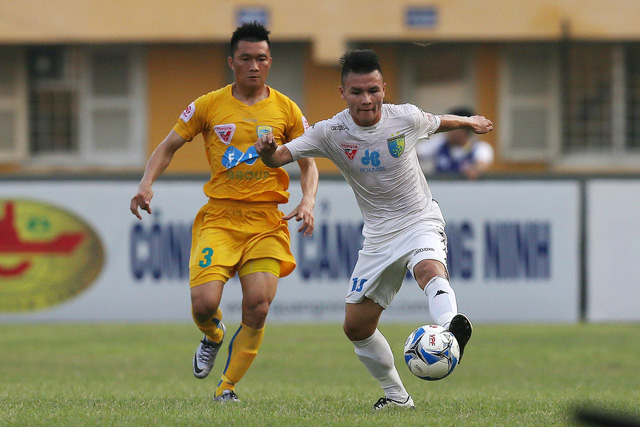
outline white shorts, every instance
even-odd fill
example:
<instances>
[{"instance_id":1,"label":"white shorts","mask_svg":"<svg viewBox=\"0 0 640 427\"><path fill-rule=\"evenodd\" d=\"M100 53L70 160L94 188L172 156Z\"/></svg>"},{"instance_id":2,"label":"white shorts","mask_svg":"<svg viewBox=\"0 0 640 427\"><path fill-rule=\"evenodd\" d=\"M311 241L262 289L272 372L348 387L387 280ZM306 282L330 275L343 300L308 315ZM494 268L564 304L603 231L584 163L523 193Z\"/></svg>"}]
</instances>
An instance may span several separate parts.
<instances>
[{"instance_id":1,"label":"white shorts","mask_svg":"<svg viewBox=\"0 0 640 427\"><path fill-rule=\"evenodd\" d=\"M381 244L377 243L373 245L366 238L363 246L358 255L358 259L353 271L346 299L346 303L360 303L366 296L386 309L400 289L408 269L413 276L413 267L422 260L430 259L439 261L447 268L447 240L443 223L438 221L423 221L405 232Z\"/></svg>"}]
</instances>

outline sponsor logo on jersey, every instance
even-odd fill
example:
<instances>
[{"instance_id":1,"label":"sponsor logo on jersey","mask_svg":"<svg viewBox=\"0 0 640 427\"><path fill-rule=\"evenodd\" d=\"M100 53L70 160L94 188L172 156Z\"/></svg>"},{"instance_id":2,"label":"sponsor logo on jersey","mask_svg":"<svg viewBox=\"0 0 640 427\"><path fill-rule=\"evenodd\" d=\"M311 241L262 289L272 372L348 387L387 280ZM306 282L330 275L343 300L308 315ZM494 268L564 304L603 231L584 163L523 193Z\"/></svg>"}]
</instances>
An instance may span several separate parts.
<instances>
[{"instance_id":1,"label":"sponsor logo on jersey","mask_svg":"<svg viewBox=\"0 0 640 427\"><path fill-rule=\"evenodd\" d=\"M189 121L194 114L196 109L194 103L192 102L182 113L180 117L181 120L186 123Z\"/></svg>"},{"instance_id":2,"label":"sponsor logo on jersey","mask_svg":"<svg viewBox=\"0 0 640 427\"><path fill-rule=\"evenodd\" d=\"M84 221L67 210L40 201L11 199L0 201L0 312L12 312L37 310L58 304L73 297L87 289L94 281L102 269L104 261L104 249L96 232Z\"/></svg>"},{"instance_id":3,"label":"sponsor logo on jersey","mask_svg":"<svg viewBox=\"0 0 640 427\"><path fill-rule=\"evenodd\" d=\"M257 126L257 133L258 137L260 137L269 133L273 133L273 127L264 125L259 125L261 126Z\"/></svg>"},{"instance_id":4,"label":"sponsor logo on jersey","mask_svg":"<svg viewBox=\"0 0 640 427\"><path fill-rule=\"evenodd\" d=\"M227 179L232 180L262 180L267 179L270 175L270 171L256 171L258 172L249 171L229 170L227 173Z\"/></svg>"},{"instance_id":5,"label":"sponsor logo on jersey","mask_svg":"<svg viewBox=\"0 0 640 427\"><path fill-rule=\"evenodd\" d=\"M226 145L230 144L236 129L236 124L223 124L214 126L214 130L216 134L222 142Z\"/></svg>"},{"instance_id":6,"label":"sponsor logo on jersey","mask_svg":"<svg viewBox=\"0 0 640 427\"><path fill-rule=\"evenodd\" d=\"M330 128L331 131L348 131L349 129L348 127L342 124L338 124L340 125L331 125Z\"/></svg>"},{"instance_id":7,"label":"sponsor logo on jersey","mask_svg":"<svg viewBox=\"0 0 640 427\"><path fill-rule=\"evenodd\" d=\"M398 135L391 135L391 138L387 139L387 144L390 154L395 158L399 158L403 154L405 146L405 134L400 134Z\"/></svg>"},{"instance_id":8,"label":"sponsor logo on jersey","mask_svg":"<svg viewBox=\"0 0 640 427\"><path fill-rule=\"evenodd\" d=\"M435 250L434 248L420 248L413 252L413 254L414 256L422 252L436 251Z\"/></svg>"},{"instance_id":9,"label":"sponsor logo on jersey","mask_svg":"<svg viewBox=\"0 0 640 427\"><path fill-rule=\"evenodd\" d=\"M302 120L303 128L305 131L309 128L309 124L307 120L304 116L302 116Z\"/></svg>"},{"instance_id":10,"label":"sponsor logo on jersey","mask_svg":"<svg viewBox=\"0 0 640 427\"><path fill-rule=\"evenodd\" d=\"M253 165L256 161L259 156L254 146L252 146L246 151L248 152L243 152L235 147L229 146L223 155L222 160L222 164L226 169L230 169L236 166L241 163L246 163L249 165Z\"/></svg>"},{"instance_id":11,"label":"sponsor logo on jersey","mask_svg":"<svg viewBox=\"0 0 640 427\"><path fill-rule=\"evenodd\" d=\"M343 150L349 159L349 160L353 160L359 148L359 144L353 144L341 143L340 145Z\"/></svg>"},{"instance_id":12,"label":"sponsor logo on jersey","mask_svg":"<svg viewBox=\"0 0 640 427\"><path fill-rule=\"evenodd\" d=\"M380 156L380 152L376 151L365 150L364 156L361 159L361 163L366 166L370 166L372 167L360 168L360 172L380 172L385 170L385 166L381 166Z\"/></svg>"}]
</instances>

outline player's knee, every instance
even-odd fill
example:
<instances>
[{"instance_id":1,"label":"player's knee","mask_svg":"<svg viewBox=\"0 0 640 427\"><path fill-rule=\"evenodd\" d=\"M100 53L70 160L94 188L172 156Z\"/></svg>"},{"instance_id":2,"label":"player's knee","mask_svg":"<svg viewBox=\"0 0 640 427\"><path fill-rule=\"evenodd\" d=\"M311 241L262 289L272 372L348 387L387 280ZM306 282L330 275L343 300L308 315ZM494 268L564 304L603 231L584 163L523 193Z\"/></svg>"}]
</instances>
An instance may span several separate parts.
<instances>
[{"instance_id":1,"label":"player's knee","mask_svg":"<svg viewBox=\"0 0 640 427\"><path fill-rule=\"evenodd\" d=\"M438 261L434 260L424 260L417 264L414 268L414 276L417 282L423 286L427 284L433 277L438 276L447 277L446 269L443 264Z\"/></svg>"},{"instance_id":2,"label":"player's knee","mask_svg":"<svg viewBox=\"0 0 640 427\"><path fill-rule=\"evenodd\" d=\"M193 315L196 320L200 322L205 322L211 319L211 318L215 313L218 307L214 302L203 299L196 299L192 301L192 309Z\"/></svg>"},{"instance_id":3,"label":"player's knee","mask_svg":"<svg viewBox=\"0 0 640 427\"><path fill-rule=\"evenodd\" d=\"M265 299L266 300L259 300L245 301L243 304L243 310L249 315L253 318L258 319L266 319L268 314L270 305L269 301Z\"/></svg>"},{"instance_id":4,"label":"player's knee","mask_svg":"<svg viewBox=\"0 0 640 427\"><path fill-rule=\"evenodd\" d=\"M356 323L345 322L343 325L343 330L348 339L352 341L360 341L365 339L371 336L375 332L375 328L371 331L361 325L355 324Z\"/></svg>"}]
</instances>

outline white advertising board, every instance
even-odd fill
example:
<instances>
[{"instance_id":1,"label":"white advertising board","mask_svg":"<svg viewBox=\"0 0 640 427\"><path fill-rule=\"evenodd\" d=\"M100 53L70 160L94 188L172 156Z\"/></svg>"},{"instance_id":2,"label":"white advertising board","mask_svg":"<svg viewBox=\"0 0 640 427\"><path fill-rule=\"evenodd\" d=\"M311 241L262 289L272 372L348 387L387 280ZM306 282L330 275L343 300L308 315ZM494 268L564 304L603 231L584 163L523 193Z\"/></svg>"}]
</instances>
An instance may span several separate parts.
<instances>
[{"instance_id":1,"label":"white advertising board","mask_svg":"<svg viewBox=\"0 0 640 427\"><path fill-rule=\"evenodd\" d=\"M456 291L460 310L479 322L521 321L526 322L575 322L579 316L578 251L579 185L570 181L502 181L468 182L436 181L430 186L445 215L450 248L449 256L452 284ZM16 205L15 230L38 230L48 213L35 214L21 205L31 200L59 208L77 217L95 231L104 248L102 268L96 278L83 290L66 293L54 303L41 305L28 310L0 310L0 321L191 321L187 266L190 243L190 228L194 215L206 200L202 192L202 182L161 180L154 185L153 215L144 214L141 222L129 213L129 203L138 183L127 181L96 181L4 182L0 191L0 203ZM344 299L361 240L362 220L350 188L343 181L321 181L315 210L316 226L313 238L303 238L297 234L298 223L291 221L292 249L299 265L291 275L280 280L278 292L269 315L270 321L341 321L344 314ZM384 316L383 321L429 322L425 296L410 276ZM238 279L232 279L224 289L222 308L226 320L239 320L241 295ZM0 243L0 266L17 277L20 264L29 253L7 259ZM301 198L298 182L291 182L291 203L280 208L287 214ZM47 267L55 270L55 260L49 256ZM0 223L6 217L0 205ZM34 261L32 269L42 266Z\"/></svg>"},{"instance_id":2,"label":"white advertising board","mask_svg":"<svg viewBox=\"0 0 640 427\"><path fill-rule=\"evenodd\" d=\"M587 289L587 319L591 321L640 321L640 269L637 263L640 252L640 181L606 180L597 180L587 183L587 233L589 237L587 249L588 284Z\"/></svg>"}]
</instances>

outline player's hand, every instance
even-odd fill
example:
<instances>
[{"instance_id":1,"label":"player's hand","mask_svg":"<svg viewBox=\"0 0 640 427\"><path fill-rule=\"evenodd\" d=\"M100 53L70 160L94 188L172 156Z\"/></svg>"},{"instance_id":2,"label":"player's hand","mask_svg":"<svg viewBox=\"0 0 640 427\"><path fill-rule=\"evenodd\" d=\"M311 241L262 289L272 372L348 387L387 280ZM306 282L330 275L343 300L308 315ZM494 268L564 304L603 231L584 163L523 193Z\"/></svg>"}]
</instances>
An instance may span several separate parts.
<instances>
[{"instance_id":1,"label":"player's hand","mask_svg":"<svg viewBox=\"0 0 640 427\"><path fill-rule=\"evenodd\" d=\"M150 186L145 186L141 184L138 188L137 194L131 199L130 208L131 211L138 219L143 220L139 212L138 207L146 211L150 214L152 213L150 203L153 196L153 192Z\"/></svg>"},{"instance_id":2,"label":"player's hand","mask_svg":"<svg viewBox=\"0 0 640 427\"><path fill-rule=\"evenodd\" d=\"M278 145L272 133L268 133L258 138L254 145L256 150L257 154L261 156L272 156L277 151Z\"/></svg>"},{"instance_id":3,"label":"player's hand","mask_svg":"<svg viewBox=\"0 0 640 427\"><path fill-rule=\"evenodd\" d=\"M295 217L298 222L302 221L302 223L298 230L299 233L302 232L304 237L311 236L313 232L314 228L314 224L313 205L308 202L303 200L292 212L282 218L285 220L289 220Z\"/></svg>"},{"instance_id":4,"label":"player's hand","mask_svg":"<svg viewBox=\"0 0 640 427\"><path fill-rule=\"evenodd\" d=\"M493 124L490 120L483 116L476 116L470 116L471 125L471 129L474 133L479 134L485 134L493 130Z\"/></svg>"}]
</instances>

